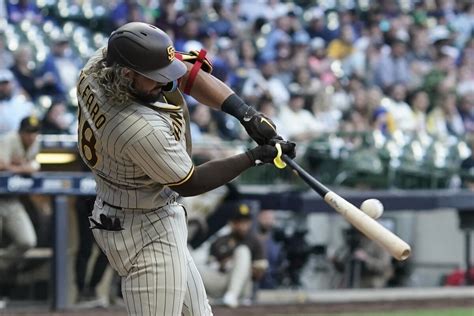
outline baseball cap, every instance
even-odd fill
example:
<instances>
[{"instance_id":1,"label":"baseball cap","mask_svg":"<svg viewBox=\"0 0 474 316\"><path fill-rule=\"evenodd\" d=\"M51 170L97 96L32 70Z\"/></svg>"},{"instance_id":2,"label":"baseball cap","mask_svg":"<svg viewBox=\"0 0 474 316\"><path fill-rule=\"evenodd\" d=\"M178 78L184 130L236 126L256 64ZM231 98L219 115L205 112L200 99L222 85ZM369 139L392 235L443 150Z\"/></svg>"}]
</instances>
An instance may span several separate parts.
<instances>
[{"instance_id":1,"label":"baseball cap","mask_svg":"<svg viewBox=\"0 0 474 316\"><path fill-rule=\"evenodd\" d=\"M62 34L60 34L52 38L52 42L59 45L62 44L68 44L69 42L69 40L66 35Z\"/></svg>"},{"instance_id":2,"label":"baseball cap","mask_svg":"<svg viewBox=\"0 0 474 316\"><path fill-rule=\"evenodd\" d=\"M0 82L9 82L13 80L14 79L14 75L13 74L10 70L6 69L0 69Z\"/></svg>"},{"instance_id":3,"label":"baseball cap","mask_svg":"<svg viewBox=\"0 0 474 316\"><path fill-rule=\"evenodd\" d=\"M230 218L230 220L252 219L251 209L249 205L245 203L237 203L233 206Z\"/></svg>"},{"instance_id":4,"label":"baseball cap","mask_svg":"<svg viewBox=\"0 0 474 316\"><path fill-rule=\"evenodd\" d=\"M38 133L41 129L41 124L39 119L35 116L26 116L28 117L23 118L21 122L20 121L20 126L19 130L20 132L31 133Z\"/></svg>"},{"instance_id":5,"label":"baseball cap","mask_svg":"<svg viewBox=\"0 0 474 316\"><path fill-rule=\"evenodd\" d=\"M186 73L187 69L184 63L175 57L175 49L169 36L160 29L155 26L141 22L130 22L120 27L112 33L108 41L107 56L107 65L119 64L129 68L156 82L167 83L178 79Z\"/></svg>"}]
</instances>

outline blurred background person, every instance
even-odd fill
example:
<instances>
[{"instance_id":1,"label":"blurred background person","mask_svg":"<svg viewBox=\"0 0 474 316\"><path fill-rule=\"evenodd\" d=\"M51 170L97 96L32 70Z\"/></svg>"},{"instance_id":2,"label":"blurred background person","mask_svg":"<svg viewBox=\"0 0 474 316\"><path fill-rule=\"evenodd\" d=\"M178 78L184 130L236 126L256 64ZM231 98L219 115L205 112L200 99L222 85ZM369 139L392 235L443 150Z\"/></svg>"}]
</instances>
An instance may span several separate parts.
<instances>
[{"instance_id":1,"label":"blurred background person","mask_svg":"<svg viewBox=\"0 0 474 316\"><path fill-rule=\"evenodd\" d=\"M71 129L76 126L73 124L74 116L68 111L66 101L60 98L54 98L50 106L46 111L43 116L42 123L42 127L41 134L72 134L73 131Z\"/></svg>"},{"instance_id":2,"label":"blurred background person","mask_svg":"<svg viewBox=\"0 0 474 316\"><path fill-rule=\"evenodd\" d=\"M12 23L19 23L24 20L29 20L37 25L43 21L43 16L34 1L28 0L6 0L7 8L8 20Z\"/></svg>"},{"instance_id":3,"label":"blurred background person","mask_svg":"<svg viewBox=\"0 0 474 316\"><path fill-rule=\"evenodd\" d=\"M399 39L395 39L390 46L390 51L381 57L375 71L375 83L385 91L396 83L408 85L410 78L410 73L409 62L406 53L406 41Z\"/></svg>"},{"instance_id":4,"label":"blurred background person","mask_svg":"<svg viewBox=\"0 0 474 316\"><path fill-rule=\"evenodd\" d=\"M279 113L279 120L285 122L285 128L288 138L295 141L308 141L311 139L316 137L321 131L321 126L318 126L316 119L313 113L304 108L305 104L305 96L298 90L296 91L291 91L290 98L288 104L282 104Z\"/></svg>"},{"instance_id":5,"label":"blurred background person","mask_svg":"<svg viewBox=\"0 0 474 316\"><path fill-rule=\"evenodd\" d=\"M2 196L0 199L0 215L3 229L11 241L7 248L6 248L0 261L0 270L2 275L7 276L10 269L18 269L23 254L28 250L36 246L37 240L36 234L31 220L18 197L14 196ZM36 160L36 155L39 153L40 145L37 139L41 127L38 118L33 116L29 116L22 119L18 131L9 133L0 137L0 171L9 172L22 175L30 175L36 172L40 169L40 165Z\"/></svg>"},{"instance_id":6,"label":"blurred background person","mask_svg":"<svg viewBox=\"0 0 474 316\"><path fill-rule=\"evenodd\" d=\"M455 136L460 136L464 135L464 124L457 107L457 96L453 93L449 93L444 95L443 95L437 100L436 100L434 109L428 114L427 121L427 129L430 134L436 137L443 139L450 135Z\"/></svg>"},{"instance_id":7,"label":"blurred background person","mask_svg":"<svg viewBox=\"0 0 474 316\"><path fill-rule=\"evenodd\" d=\"M228 224L230 227L230 232L219 237L211 243L210 248L208 264L198 267L208 294L211 297L220 299L223 304L232 308L239 306L242 301L246 303L250 302L253 297L253 284L261 279L268 265L264 252L263 245L252 230L252 215L250 211L250 207L244 203L236 203L233 209L229 210L231 213Z\"/></svg>"},{"instance_id":8,"label":"blurred background person","mask_svg":"<svg viewBox=\"0 0 474 316\"><path fill-rule=\"evenodd\" d=\"M263 289L277 289L281 284L282 265L285 259L282 250L281 242L275 240L274 236L276 222L274 212L273 210L268 210L262 209L257 216L257 235L263 245L268 263L268 267L262 277L258 285Z\"/></svg>"},{"instance_id":9,"label":"blurred background person","mask_svg":"<svg viewBox=\"0 0 474 316\"><path fill-rule=\"evenodd\" d=\"M371 240L366 237L360 232L351 226L342 231L345 243L336 251L331 259L335 268L340 274L340 287L345 288L382 288L386 286L388 281L393 276L393 271L390 254Z\"/></svg>"},{"instance_id":10,"label":"blurred background person","mask_svg":"<svg viewBox=\"0 0 474 316\"><path fill-rule=\"evenodd\" d=\"M68 38L62 34L52 39L52 45L50 54L46 58L39 71L41 77L47 79L48 85L43 89L45 93L54 97L58 97L66 99L69 98L71 90L75 88L81 64L81 61L76 58L72 53Z\"/></svg>"},{"instance_id":11,"label":"blurred background person","mask_svg":"<svg viewBox=\"0 0 474 316\"><path fill-rule=\"evenodd\" d=\"M5 69L0 71L0 135L13 131L17 131L20 126L20 123L22 119L37 112L34 107L33 103L27 100L25 96L19 93L15 87L14 74L9 70Z\"/></svg>"}]
</instances>

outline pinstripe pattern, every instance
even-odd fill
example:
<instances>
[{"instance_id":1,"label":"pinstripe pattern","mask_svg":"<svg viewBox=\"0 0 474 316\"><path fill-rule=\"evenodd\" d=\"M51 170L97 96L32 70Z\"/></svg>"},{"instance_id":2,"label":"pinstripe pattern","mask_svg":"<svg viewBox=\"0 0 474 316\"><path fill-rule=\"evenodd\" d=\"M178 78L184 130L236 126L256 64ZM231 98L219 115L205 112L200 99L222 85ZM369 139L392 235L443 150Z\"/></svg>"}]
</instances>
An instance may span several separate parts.
<instances>
[{"instance_id":1,"label":"pinstripe pattern","mask_svg":"<svg viewBox=\"0 0 474 316\"><path fill-rule=\"evenodd\" d=\"M93 233L99 245L107 256L112 266L122 278L122 290L129 315L213 315L209 304L202 280L186 245L187 228L183 207L175 203L154 211L119 210L106 206L101 206L100 202L96 202L92 216L97 221L101 214L121 218L124 231L109 231L94 229Z\"/></svg>"},{"instance_id":2,"label":"pinstripe pattern","mask_svg":"<svg viewBox=\"0 0 474 316\"><path fill-rule=\"evenodd\" d=\"M167 93L167 100L172 100L177 106L170 106L164 102L146 106L135 102L121 106L108 104L107 100L102 90L92 77L81 73L77 89L79 108L79 132L80 138L79 151L83 159L92 169L96 176L97 184L97 195L105 201L111 204L126 208L132 208L153 209L166 204L168 200L176 198L176 193L170 190L162 192L163 186L178 183L187 178L193 170L192 160L186 150L185 125L183 115L184 100L180 92ZM100 57L96 54L86 65L86 69ZM94 152L97 159L93 161L90 156L90 151ZM93 146L87 143L93 138Z\"/></svg>"},{"instance_id":3,"label":"pinstripe pattern","mask_svg":"<svg viewBox=\"0 0 474 316\"><path fill-rule=\"evenodd\" d=\"M92 77L88 77L82 73L77 87L79 110L79 151L83 159L93 171L97 184L97 197L92 216L99 223L101 214L119 219L124 230L114 231L92 229L95 239L108 258L109 262L122 278L122 291L129 315L205 315L212 315L202 281L187 248L187 227L183 207L176 203L177 194L166 186L186 181L194 170L187 145L191 142L186 137L188 123L184 121L184 99L179 91L165 94L164 101L171 103L140 104L132 102L123 106L108 103L104 94ZM99 51L86 66L88 67L102 55ZM117 207L106 206L104 201Z\"/></svg>"}]
</instances>

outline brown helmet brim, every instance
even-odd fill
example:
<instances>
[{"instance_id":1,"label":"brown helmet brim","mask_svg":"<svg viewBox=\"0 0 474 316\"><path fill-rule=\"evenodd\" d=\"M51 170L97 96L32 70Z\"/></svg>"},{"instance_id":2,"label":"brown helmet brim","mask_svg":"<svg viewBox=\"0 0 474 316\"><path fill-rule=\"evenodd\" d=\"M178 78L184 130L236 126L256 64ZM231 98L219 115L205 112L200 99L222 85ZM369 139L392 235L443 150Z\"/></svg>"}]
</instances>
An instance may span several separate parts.
<instances>
[{"instance_id":1,"label":"brown helmet brim","mask_svg":"<svg viewBox=\"0 0 474 316\"><path fill-rule=\"evenodd\" d=\"M166 67L150 71L136 71L144 76L150 79L160 83L167 83L176 80L180 78L187 72L187 68L181 60L175 59Z\"/></svg>"}]
</instances>

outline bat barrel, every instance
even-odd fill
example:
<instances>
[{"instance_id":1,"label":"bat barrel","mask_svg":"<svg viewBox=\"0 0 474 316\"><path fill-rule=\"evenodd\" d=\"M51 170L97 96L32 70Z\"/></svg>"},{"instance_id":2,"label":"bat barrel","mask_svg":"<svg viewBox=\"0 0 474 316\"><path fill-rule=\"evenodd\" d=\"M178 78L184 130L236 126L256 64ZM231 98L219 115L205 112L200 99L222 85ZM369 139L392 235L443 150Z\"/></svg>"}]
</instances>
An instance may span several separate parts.
<instances>
[{"instance_id":1,"label":"bat barrel","mask_svg":"<svg viewBox=\"0 0 474 316\"><path fill-rule=\"evenodd\" d=\"M350 223L369 238L373 240L389 252L392 256L401 261L406 259L410 256L411 250L409 245L396 235L387 229L349 202L329 189L313 177L299 165L286 155L282 155L282 160L288 165L312 188L334 209L338 212Z\"/></svg>"}]
</instances>

